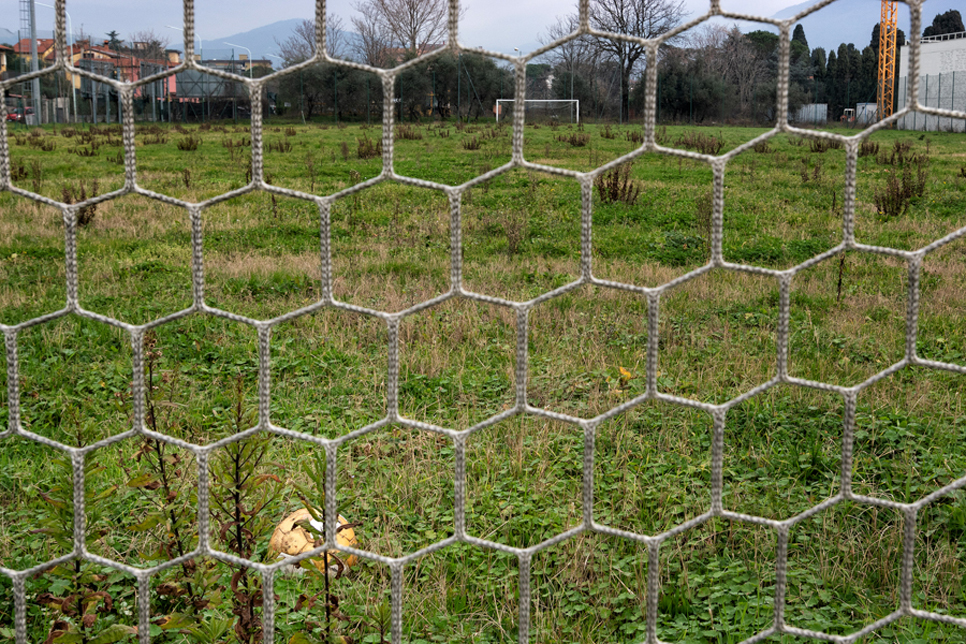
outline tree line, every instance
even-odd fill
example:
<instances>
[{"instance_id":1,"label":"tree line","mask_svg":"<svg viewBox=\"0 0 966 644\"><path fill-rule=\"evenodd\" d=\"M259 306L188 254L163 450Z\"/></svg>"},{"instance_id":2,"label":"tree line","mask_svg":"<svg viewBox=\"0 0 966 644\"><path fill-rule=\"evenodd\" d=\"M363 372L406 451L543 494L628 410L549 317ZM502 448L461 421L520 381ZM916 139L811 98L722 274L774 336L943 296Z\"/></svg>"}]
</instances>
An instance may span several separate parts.
<instances>
[{"instance_id":1,"label":"tree line","mask_svg":"<svg viewBox=\"0 0 966 644\"><path fill-rule=\"evenodd\" d=\"M514 80L512 66L475 53L452 54L447 52L426 63L409 68L398 78L393 103L400 118L414 119L423 116L473 118L492 117L496 98L513 98ZM325 45L329 56L354 61L381 68L391 67L437 48L446 37L447 3L443 0L365 0L355 6L358 14L351 18L353 38L346 37L341 18L329 17ZM527 99L571 98L570 94L562 95L562 87L574 85L583 113L592 110L594 117L626 120L627 112L615 114L615 109L629 104L634 74L642 62L644 47L622 40L595 40L594 48L600 55L581 57L579 69L574 65L562 70L557 59L533 63L526 68ZM382 89L372 74L338 65L322 63L283 78L279 87L279 99L294 106L296 102L306 118L322 111L331 112L340 118L358 118L382 104ZM657 36L678 24L685 14L683 2L671 0L590 0L591 19L599 29L649 38ZM313 56L314 24L307 21L288 39L278 43L286 65L297 64ZM586 38L565 44L561 49L571 52L585 50Z\"/></svg>"},{"instance_id":2,"label":"tree line","mask_svg":"<svg viewBox=\"0 0 966 644\"><path fill-rule=\"evenodd\" d=\"M780 41L776 34L761 30L744 33L735 26L707 25L671 39L660 48L657 94L658 119L667 122L771 122L775 116ZM527 99L579 99L583 119L624 122L642 113L646 97L644 80L645 48L627 40L583 36L561 44L527 67ZM473 52L455 56L448 51L430 62L407 69L398 79L392 103L399 119L491 117L496 98L513 98L513 68ZM445 0L364 0L351 20L351 36L338 17L330 18L326 37L329 56L383 68L391 67L437 48L444 38L447 18ZM829 119L839 120L845 109L864 102L875 103L877 95L879 55L879 23L875 23L865 47L843 42L836 49L810 48L803 26L796 25L790 44L789 109L794 114L803 104L827 103ZM382 85L373 74L335 64L319 64L281 80L279 95L308 118L325 112L341 119L378 118L383 104ZM589 15L592 25L601 31L652 39L676 27L687 16L683 2L672 0L590 0ZM278 47L288 66L305 60L313 55L314 24L307 21ZM938 15L922 35L929 36L964 32L960 11L950 10ZM555 43L579 29L577 12L560 18L543 33L543 44ZM899 47L906 41L901 29L896 40Z\"/></svg>"},{"instance_id":3,"label":"tree line","mask_svg":"<svg viewBox=\"0 0 966 644\"><path fill-rule=\"evenodd\" d=\"M736 27L709 25L678 36L661 46L658 63L657 108L660 121L770 122L775 119L779 37L764 30L743 33ZM644 80L645 48L637 42L601 37L583 36L564 42L527 67L527 99L578 99L583 120L626 121L642 113L646 97ZM380 68L392 67L439 48L447 35L447 0L360 0L348 28L339 16L329 15L325 37L328 56ZM452 54L449 50L423 64L408 68L397 78L391 103L401 121L423 118L490 118L497 99L514 97L513 67L477 53ZM796 25L790 44L789 109L793 112L807 103L827 103L829 119L837 120L850 105L876 101L879 54L879 24L873 25L869 44L860 49L848 42L827 53L823 47L810 48L802 25ZM320 63L283 77L269 90L281 110L286 105L306 118L324 114L342 120L380 119L384 103L382 84L374 73L334 63ZM653 39L678 26L687 15L682 0L589 0L589 19L596 30ZM289 38L277 43L286 67L300 63L314 56L315 24L304 20ZM926 37L966 32L959 10L940 13L923 33ZM579 29L577 12L560 18L543 33L543 44L553 44ZM135 38L163 56L165 42L148 32ZM60 94L47 76L44 94ZM110 32L108 46L120 47L116 32ZM899 30L898 44L903 45L906 36Z\"/></svg>"},{"instance_id":4,"label":"tree line","mask_svg":"<svg viewBox=\"0 0 966 644\"><path fill-rule=\"evenodd\" d=\"M779 35L761 30L744 33L735 26L709 25L673 39L661 47L658 65L657 98L658 119L662 121L688 121L772 122L775 116L779 53ZM871 30L869 44L860 49L851 43L843 43L828 53L823 47L810 48L803 26L796 25L790 44L789 89L789 108L792 113L808 103L827 103L829 119L838 120L847 108L861 102L877 102L880 27L877 22ZM643 111L646 90L643 69L631 64L634 52L625 53L624 62L603 44L611 41L585 36L552 50L550 98L578 98L583 105L593 106L598 116L623 119ZM956 9L937 15L923 36L964 33L962 18ZM577 29L577 16L562 18L547 33L545 41L549 43ZM905 34L898 30L897 47L905 44ZM646 38L659 34L639 33Z\"/></svg>"}]
</instances>

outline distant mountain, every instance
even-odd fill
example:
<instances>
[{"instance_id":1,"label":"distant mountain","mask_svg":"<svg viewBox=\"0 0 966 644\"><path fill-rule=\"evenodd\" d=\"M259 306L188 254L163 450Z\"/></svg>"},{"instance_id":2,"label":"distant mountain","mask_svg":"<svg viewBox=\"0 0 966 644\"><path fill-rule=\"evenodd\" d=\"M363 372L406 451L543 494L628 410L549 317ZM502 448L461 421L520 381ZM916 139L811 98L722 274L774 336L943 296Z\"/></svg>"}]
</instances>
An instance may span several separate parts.
<instances>
[{"instance_id":1,"label":"distant mountain","mask_svg":"<svg viewBox=\"0 0 966 644\"><path fill-rule=\"evenodd\" d=\"M249 48L254 59L269 59L277 69L282 61L267 55L280 56L278 43L283 42L292 36L295 30L303 20L298 18L279 21L248 31L225 36L221 38L203 41L205 53L205 58L227 58L231 56L232 47L225 42ZM350 47L357 36L354 32L341 31L346 47ZM248 53L235 47L235 56Z\"/></svg>"},{"instance_id":2,"label":"distant mountain","mask_svg":"<svg viewBox=\"0 0 966 644\"><path fill-rule=\"evenodd\" d=\"M0 28L0 44L9 44L11 47L17 43L17 36L16 32L11 31L8 29Z\"/></svg>"},{"instance_id":3,"label":"distant mountain","mask_svg":"<svg viewBox=\"0 0 966 644\"><path fill-rule=\"evenodd\" d=\"M279 55L279 48L276 41L283 42L291 36L297 26L301 23L303 19L289 19L272 23L249 31L228 35L215 39L202 41L206 59L211 57L226 58L230 56L232 47L224 42L228 42L249 48L255 59L271 59L277 68L279 61L265 54ZM236 50L236 55L248 53L243 50Z\"/></svg>"}]
</instances>

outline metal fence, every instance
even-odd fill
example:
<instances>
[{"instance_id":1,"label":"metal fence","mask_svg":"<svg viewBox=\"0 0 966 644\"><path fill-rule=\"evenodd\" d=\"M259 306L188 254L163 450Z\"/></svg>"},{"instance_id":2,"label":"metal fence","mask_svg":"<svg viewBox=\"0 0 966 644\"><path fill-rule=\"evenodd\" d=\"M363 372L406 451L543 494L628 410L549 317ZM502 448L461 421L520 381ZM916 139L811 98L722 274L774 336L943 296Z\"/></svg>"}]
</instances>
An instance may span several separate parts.
<instances>
[{"instance_id":1,"label":"metal fence","mask_svg":"<svg viewBox=\"0 0 966 644\"><path fill-rule=\"evenodd\" d=\"M962 71L919 76L918 104L929 107L961 112L966 112L966 68ZM957 118L913 112L898 119L897 128L905 130L955 132L966 132L966 121L961 117ZM908 97L908 77L900 77L897 98L897 110L906 106Z\"/></svg>"}]
</instances>

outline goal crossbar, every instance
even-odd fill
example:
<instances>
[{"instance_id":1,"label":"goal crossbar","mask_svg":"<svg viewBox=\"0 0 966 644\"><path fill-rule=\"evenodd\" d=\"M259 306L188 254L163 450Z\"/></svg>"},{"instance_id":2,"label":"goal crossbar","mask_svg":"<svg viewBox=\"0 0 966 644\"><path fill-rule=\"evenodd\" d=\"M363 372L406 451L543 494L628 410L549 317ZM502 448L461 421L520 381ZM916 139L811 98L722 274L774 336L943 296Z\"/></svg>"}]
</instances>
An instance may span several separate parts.
<instances>
[{"instance_id":1,"label":"goal crossbar","mask_svg":"<svg viewBox=\"0 0 966 644\"><path fill-rule=\"evenodd\" d=\"M525 108L531 104L572 104L574 107L574 119L576 123L580 122L580 116L579 99L526 99L523 101ZM499 123L503 104L514 104L517 99L497 99L495 112L496 114L496 121Z\"/></svg>"}]
</instances>

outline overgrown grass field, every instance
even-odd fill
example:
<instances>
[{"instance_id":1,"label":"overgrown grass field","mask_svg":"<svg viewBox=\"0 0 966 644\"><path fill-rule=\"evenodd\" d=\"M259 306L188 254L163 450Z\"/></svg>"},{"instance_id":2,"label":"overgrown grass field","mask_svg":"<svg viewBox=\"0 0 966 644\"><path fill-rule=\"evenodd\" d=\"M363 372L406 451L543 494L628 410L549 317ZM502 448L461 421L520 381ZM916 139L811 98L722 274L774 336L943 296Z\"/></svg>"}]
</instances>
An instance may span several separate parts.
<instances>
[{"instance_id":1,"label":"overgrown grass field","mask_svg":"<svg viewBox=\"0 0 966 644\"><path fill-rule=\"evenodd\" d=\"M846 151L813 139L780 134L729 161L725 178L724 253L726 261L788 269L841 243ZM779 284L772 276L716 270L680 284L661 297L658 387L664 393L721 404L769 380L776 372ZM838 393L780 385L740 403L725 416L724 508L771 519L790 518L839 492L844 404ZM850 251L804 269L792 279L789 368L795 377L848 386L858 384L904 357L908 269L898 257ZM528 403L575 417L592 418L645 392L647 299L625 290L585 285L537 305L529 312ZM574 178L516 169L473 187L461 198L465 289L522 302L580 277L580 187ZM594 189L593 272L599 278L643 286L658 286L709 262L712 172L706 163L671 155L647 154ZM603 525L656 535L710 509L712 418L689 407L651 402L604 422L595 430L594 519ZM530 547L582 522L583 431L571 424L517 415L466 437L467 530L472 535L517 547ZM449 291L451 208L443 192L385 182L337 200L331 208L334 295L357 306L395 312ZM376 317L325 308L275 326L271 338L271 421L312 436L339 437L386 417L387 324ZM460 431L514 406L516 333L512 308L452 298L400 321L400 414ZM202 211L206 303L227 311L266 320L321 299L320 214L314 202L251 192ZM962 374L908 367L861 391L858 398L852 477L856 493L912 503L966 474L966 424ZM846 635L897 609L904 518L891 508L843 502L799 523L791 530L785 620L795 626ZM455 444L446 436L391 423L339 446L339 512L354 524L361 548L396 558L453 534ZM772 625L777 535L756 524L713 519L661 545L658 637L665 641L736 643ZM131 337L113 326L73 315L24 328L17 335L21 421L26 429L69 445L86 445L131 428ZM191 226L186 209L128 194L85 211L78 231L79 299L83 308L137 325L191 306ZM258 339L252 327L222 318L192 315L155 328L145 337L148 427L197 444L211 443L256 424ZM141 568L195 549L195 464L191 453L166 443L127 439L87 457L87 544L91 552ZM958 134L881 131L863 145L857 167L856 238L861 243L914 251L966 224L966 139ZM535 554L532 565L531 642L631 642L644 638L648 549L632 541L586 532ZM498 551L457 544L404 567L404 642L516 642L518 561ZM307 502L319 504L317 448L307 442L263 436L216 451L210 458L212 543L221 550L265 562L273 526ZM0 440L0 566L21 570L70 552L73 544L70 457L19 436ZM257 642L261 637L260 580L225 562L203 559L168 568L152 577L153 642ZM86 562L68 562L27 579L29 640L54 643L135 641L137 586L130 575ZM326 586L321 574L277 578L276 642L388 642L389 566L365 559ZM160 193L195 203L249 183L249 129L227 123L198 126L137 126L138 184ZM56 208L0 192L0 324L15 324L62 309L66 298L63 218ZM13 183L57 201L76 202L124 185L120 128L10 129ZM264 170L271 184L324 196L377 176L381 170L378 127L268 122ZM493 123L397 125L394 169L401 174L455 186L509 162L511 130ZM966 495L961 489L934 502L919 514L912 599L915 607L966 618ZM917 352L928 359L966 366L966 245L961 238L924 257ZM524 155L541 164L580 171L597 167L641 145L641 126L527 125ZM665 127L657 132L664 146L722 154L766 131L753 129ZM907 617L866 637L873 642L966 642L966 631ZM0 577L0 638L13 638L12 586ZM6 428L8 400L0 397L0 428Z\"/></svg>"}]
</instances>

